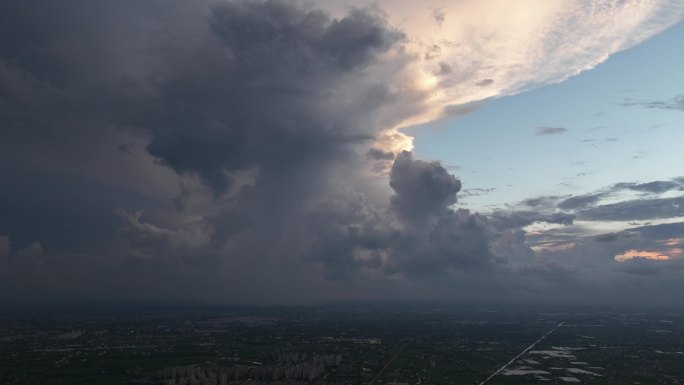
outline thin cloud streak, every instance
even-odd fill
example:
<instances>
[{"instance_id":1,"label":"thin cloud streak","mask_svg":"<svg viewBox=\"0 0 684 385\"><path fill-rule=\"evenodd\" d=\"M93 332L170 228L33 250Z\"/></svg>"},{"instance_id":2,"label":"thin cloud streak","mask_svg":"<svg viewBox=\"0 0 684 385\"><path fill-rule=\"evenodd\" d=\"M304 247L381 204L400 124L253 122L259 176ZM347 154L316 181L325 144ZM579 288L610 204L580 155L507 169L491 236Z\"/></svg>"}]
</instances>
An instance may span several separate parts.
<instances>
[{"instance_id":1,"label":"thin cloud streak","mask_svg":"<svg viewBox=\"0 0 684 385\"><path fill-rule=\"evenodd\" d=\"M569 130L563 127L537 127L535 130L535 134L536 136L540 136L557 135L562 134Z\"/></svg>"},{"instance_id":2,"label":"thin cloud streak","mask_svg":"<svg viewBox=\"0 0 684 385\"><path fill-rule=\"evenodd\" d=\"M678 95L669 99L661 100L638 100L626 99L619 105L629 107L634 106L652 109L672 110L679 111L684 111L684 95Z\"/></svg>"}]
</instances>

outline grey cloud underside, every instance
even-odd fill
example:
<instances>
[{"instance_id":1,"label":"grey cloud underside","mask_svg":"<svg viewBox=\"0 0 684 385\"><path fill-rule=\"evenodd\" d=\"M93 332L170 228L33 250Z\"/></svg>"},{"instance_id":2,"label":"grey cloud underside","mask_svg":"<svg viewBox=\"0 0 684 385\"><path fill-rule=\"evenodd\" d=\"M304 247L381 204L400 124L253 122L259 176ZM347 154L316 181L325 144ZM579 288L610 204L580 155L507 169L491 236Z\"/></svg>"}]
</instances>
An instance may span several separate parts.
<instances>
[{"instance_id":1,"label":"grey cloud underside","mask_svg":"<svg viewBox=\"0 0 684 385\"><path fill-rule=\"evenodd\" d=\"M653 193L662 193L670 191L684 191L684 178L679 177L671 181L656 181L644 183L619 183L614 186L615 189L627 189L640 192Z\"/></svg>"},{"instance_id":2,"label":"grey cloud underside","mask_svg":"<svg viewBox=\"0 0 684 385\"><path fill-rule=\"evenodd\" d=\"M330 228L330 219L337 216L333 213L326 213L324 222L318 224L327 230L317 237L310 258L322 264L330 278L348 278L349 274L368 268L378 268L388 275L402 274L411 278L433 277L437 275L449 275L451 269L491 270L497 262L490 243L496 236L487 218L464 210L453 210L450 206L456 202L456 195L461 187L461 182L451 175L439 163L414 160L411 153L403 152L397 156L390 174L390 185L395 191L387 208L358 207L356 211L369 213L342 222Z\"/></svg>"},{"instance_id":3,"label":"grey cloud underside","mask_svg":"<svg viewBox=\"0 0 684 385\"><path fill-rule=\"evenodd\" d=\"M663 275L665 274L678 273L684 270L684 263L681 261L664 261L656 262L643 258L636 258L623 264L616 269L616 271L631 275L644 276Z\"/></svg>"},{"instance_id":4,"label":"grey cloud underside","mask_svg":"<svg viewBox=\"0 0 684 385\"><path fill-rule=\"evenodd\" d=\"M209 51L190 52L198 58L192 64L193 68L174 68L168 78L157 87L156 97L135 123L152 136L146 150L178 172L196 172L219 195L226 192L232 185L231 172L257 168L265 184L284 175L310 178L332 160L342 160L348 156L349 147L374 138L372 116L392 98L391 92L380 82L371 79L359 89L347 86L373 63L377 54L387 51L401 39L400 34L388 28L378 16L357 10L340 20L332 20L320 11L308 11L284 2L225 3L215 7L210 22L213 41Z\"/></svg>"},{"instance_id":5,"label":"grey cloud underside","mask_svg":"<svg viewBox=\"0 0 684 385\"><path fill-rule=\"evenodd\" d=\"M593 238L597 242L612 242L620 240L622 238L631 236L631 233L627 233L622 232L618 233L609 233L601 234Z\"/></svg>"},{"instance_id":6,"label":"grey cloud underside","mask_svg":"<svg viewBox=\"0 0 684 385\"><path fill-rule=\"evenodd\" d=\"M573 213L578 219L587 220L607 220L622 221L673 218L684 215L683 203L684 205L684 178L679 177L668 181L656 181L644 183L618 183L606 189L593 193L563 198L554 197L538 198L539 203L545 200L559 209ZM626 192L636 192L641 196L627 198L615 203L602 203L602 200L617 196ZM659 196L666 193L679 195L672 197L665 197Z\"/></svg>"},{"instance_id":7,"label":"grey cloud underside","mask_svg":"<svg viewBox=\"0 0 684 385\"><path fill-rule=\"evenodd\" d=\"M562 200L558 205L559 208L565 210L574 210L579 208L583 208L591 206L597 203L601 198L605 196L602 192L597 194L583 195L579 196L575 196Z\"/></svg>"},{"instance_id":8,"label":"grey cloud underside","mask_svg":"<svg viewBox=\"0 0 684 385\"><path fill-rule=\"evenodd\" d=\"M380 149L375 148L371 148L367 153L367 154L371 159L378 160L392 160L395 158L395 154L391 152L387 152Z\"/></svg>"},{"instance_id":9,"label":"grey cloud underside","mask_svg":"<svg viewBox=\"0 0 684 385\"><path fill-rule=\"evenodd\" d=\"M678 197L676 198L650 199L629 201L603 205L588 209L576 211L577 219L590 220L626 221L655 219L684 217L684 197Z\"/></svg>"}]
</instances>

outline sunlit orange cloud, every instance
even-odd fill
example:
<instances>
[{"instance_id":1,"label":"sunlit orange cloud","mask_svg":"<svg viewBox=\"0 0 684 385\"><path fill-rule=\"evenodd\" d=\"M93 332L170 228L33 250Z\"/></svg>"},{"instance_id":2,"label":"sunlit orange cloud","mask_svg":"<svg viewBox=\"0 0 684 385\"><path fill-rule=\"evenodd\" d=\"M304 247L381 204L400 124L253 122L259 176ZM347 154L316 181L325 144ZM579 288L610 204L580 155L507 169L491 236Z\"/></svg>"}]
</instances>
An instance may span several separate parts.
<instances>
[{"instance_id":1,"label":"sunlit orange cloud","mask_svg":"<svg viewBox=\"0 0 684 385\"><path fill-rule=\"evenodd\" d=\"M616 255L614 258L615 261L620 262L625 262L634 259L639 258L651 260L656 261L662 261L671 260L670 256L669 256L657 251L630 250L629 250L621 254Z\"/></svg>"},{"instance_id":2,"label":"sunlit orange cloud","mask_svg":"<svg viewBox=\"0 0 684 385\"><path fill-rule=\"evenodd\" d=\"M663 242L665 245L670 246L677 246L683 243L684 243L684 238L673 238L663 241Z\"/></svg>"}]
</instances>

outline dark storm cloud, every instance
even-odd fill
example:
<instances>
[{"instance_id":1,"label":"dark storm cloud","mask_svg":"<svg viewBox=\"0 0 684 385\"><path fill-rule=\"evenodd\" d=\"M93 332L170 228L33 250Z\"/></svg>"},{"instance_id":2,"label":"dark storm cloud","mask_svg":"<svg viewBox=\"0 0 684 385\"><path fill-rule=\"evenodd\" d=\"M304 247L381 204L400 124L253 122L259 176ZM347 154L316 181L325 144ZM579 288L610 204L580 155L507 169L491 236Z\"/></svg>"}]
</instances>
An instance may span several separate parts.
<instances>
[{"instance_id":1,"label":"dark storm cloud","mask_svg":"<svg viewBox=\"0 0 684 385\"><path fill-rule=\"evenodd\" d=\"M437 276L449 277L452 271L461 269L483 271L492 269L497 264L495 253L491 250L493 240L497 237L486 217L471 213L466 210L455 210L450 207L456 202L461 183L438 163L415 160L410 152L403 152L397 156L390 173L390 185L395 192L387 209L378 210L357 201L353 210L325 211L325 220L318 224L317 240L311 258L324 266L327 276L337 279L349 279L350 274L369 268L380 269L387 275L399 275L414 279L430 279ZM349 216L352 212L356 214L339 221L342 214ZM339 226L330 226L330 222L339 222Z\"/></svg>"},{"instance_id":2,"label":"dark storm cloud","mask_svg":"<svg viewBox=\"0 0 684 385\"><path fill-rule=\"evenodd\" d=\"M378 269L382 263L381 253L390 253L392 247L383 228L388 221L376 218L386 212L364 202L362 194L352 191L360 161L355 148L367 148L381 127L375 120L382 108L401 101L373 72L378 56L388 51L401 41L402 35L387 26L380 16L369 11L353 10L344 19L334 20L322 12L279 1L226 3L215 7L210 19L210 31L216 38L208 59L199 51L191 72L184 68L173 68L167 80L156 86L156 96L134 124L150 135L147 151L180 174L195 173L213 189L217 202L228 193L231 202L209 217L211 247L223 250L234 248L238 264L287 264L278 280L291 279L310 270L304 263L323 265L327 279L347 280L366 269ZM413 196L405 190L399 204L408 212L410 205L438 205L444 211L443 202L431 203L419 185ZM254 180L237 191L232 188L237 172L253 172ZM371 147L365 153L374 158L391 159L394 155ZM408 190L414 176L402 171L398 175L407 179L400 188ZM442 169L433 165L434 177L453 178ZM156 231L141 238L146 244L165 232ZM273 261L274 250L282 261ZM134 231L145 230L140 226L131 226ZM338 162L353 168L338 167ZM408 202L407 194L417 202ZM217 50L226 54L215 57ZM268 246L259 239L269 239ZM457 188L446 193L455 195Z\"/></svg>"},{"instance_id":3,"label":"dark storm cloud","mask_svg":"<svg viewBox=\"0 0 684 385\"><path fill-rule=\"evenodd\" d=\"M677 96L664 100L640 100L626 99L619 105L626 106L637 106L652 109L677 110L684 111L684 95L677 95Z\"/></svg>"},{"instance_id":4,"label":"dark storm cloud","mask_svg":"<svg viewBox=\"0 0 684 385\"><path fill-rule=\"evenodd\" d=\"M544 126L542 127L537 127L535 130L535 135L537 136L556 135L565 133L567 130L567 128L561 127L548 127Z\"/></svg>"},{"instance_id":5,"label":"dark storm cloud","mask_svg":"<svg viewBox=\"0 0 684 385\"><path fill-rule=\"evenodd\" d=\"M391 274L399 272L412 276L447 274L449 269L474 268L480 269L492 267L494 259L490 243L494 235L486 218L465 210L454 210L450 207L457 201L456 195L461 188L461 182L452 175L439 163L414 160L411 153L403 152L396 158L390 174L390 185L396 193L391 199L390 211L400 220L401 228L391 233L388 261L385 271Z\"/></svg>"},{"instance_id":6,"label":"dark storm cloud","mask_svg":"<svg viewBox=\"0 0 684 385\"><path fill-rule=\"evenodd\" d=\"M426 162L414 160L410 152L403 152L397 156L390 174L390 185L396 194L391 198L392 209L408 223L415 223L419 226L439 216L447 210L449 206L456 203L456 194L461 190L461 182L452 175L437 162Z\"/></svg>"},{"instance_id":7,"label":"dark storm cloud","mask_svg":"<svg viewBox=\"0 0 684 385\"><path fill-rule=\"evenodd\" d=\"M209 232L195 226L186 226L182 228L172 230L158 227L152 224L141 221L141 213L130 213L120 208L117 213L122 222L122 226L119 227L119 232L134 248L142 256L147 256L151 257L162 256L170 256L184 258L189 256L198 249L202 249L208 244Z\"/></svg>"},{"instance_id":8,"label":"dark storm cloud","mask_svg":"<svg viewBox=\"0 0 684 385\"><path fill-rule=\"evenodd\" d=\"M125 143L122 143L116 147L117 151L129 155L136 155L136 154L132 148L131 147L131 146Z\"/></svg>"},{"instance_id":9,"label":"dark storm cloud","mask_svg":"<svg viewBox=\"0 0 684 385\"><path fill-rule=\"evenodd\" d=\"M86 178L55 170L47 170L18 162L14 159L15 163L6 162L6 158L0 156L0 173L4 181L0 194L0 234L8 235L19 248L38 240L52 250L62 252L82 252L98 246L105 247L109 245L112 232L119 225L114 213L117 206L138 208L144 205L153 208L156 204L145 197L132 191L126 191Z\"/></svg>"},{"instance_id":10,"label":"dark storm cloud","mask_svg":"<svg viewBox=\"0 0 684 385\"><path fill-rule=\"evenodd\" d=\"M7 233L19 247L38 239L50 253L74 253L110 250L118 223L115 212L117 207L155 210L160 207L156 182L166 176L148 174L159 170L146 159L132 157L133 143L121 140L126 116L141 93L136 77L141 76L156 42L149 29L162 28L164 19L181 27L177 13L197 14L176 1L171 8L159 7L163 2L153 0L141 2L125 1L97 4L79 0L68 0L58 3L40 0L30 3L10 0L0 3L0 172L5 182L0 190L0 233Z\"/></svg>"},{"instance_id":11,"label":"dark storm cloud","mask_svg":"<svg viewBox=\"0 0 684 385\"><path fill-rule=\"evenodd\" d=\"M188 205L188 200L189 202L192 192L189 187L185 184L181 182L179 186L180 190L178 195L172 198L172 202L173 202L178 212L182 212L186 210Z\"/></svg>"},{"instance_id":12,"label":"dark storm cloud","mask_svg":"<svg viewBox=\"0 0 684 385\"><path fill-rule=\"evenodd\" d=\"M394 154L371 146L379 131L412 115L420 96L390 88L395 73L379 66L381 56L395 49L392 67L399 71L410 58L402 56L402 34L389 26L378 11L354 8L340 20L296 2L278 1L229 2L199 7L188 14L183 2L167 7L159 2L123 2L101 7L74 0L55 8L54 3L4 2L2 25L26 35L0 38L0 73L2 110L3 174L9 182L2 190L4 214L0 227L2 258L24 256L21 264L3 264L6 290L41 276L33 292L135 295L136 289L173 296L192 285L191 296L212 291L232 301L248 285L254 298L310 297L312 285L327 286L318 276L338 282L363 282L364 273L409 277L449 276L449 271L491 269L496 260L490 244L495 236L486 217L451 208L462 185L438 163L415 160L410 153L398 154L389 179L395 194L389 201L368 203L362 185L365 159L393 160ZM118 290L117 283L128 282L127 290ZM42 23L31 20L40 12Z\"/></svg>"},{"instance_id":13,"label":"dark storm cloud","mask_svg":"<svg viewBox=\"0 0 684 385\"><path fill-rule=\"evenodd\" d=\"M186 12L190 19L201 13L203 6L189 7L181 1L168 2L153 0L136 2L127 0L97 4L80 0L66 0L59 3L43 0L28 2L9 0L0 4L0 96L3 107L0 114L3 124L2 137L7 139L31 141L38 134L45 140L62 140L69 136L71 141L76 141L81 131L101 130L110 123L120 123L132 100L140 90L135 78L156 61L149 51L156 49L162 34L172 35L171 30L165 30L157 35L151 33L156 27L160 30L167 28L166 22L173 24L180 30L184 30L179 13Z\"/></svg>"},{"instance_id":14,"label":"dark storm cloud","mask_svg":"<svg viewBox=\"0 0 684 385\"><path fill-rule=\"evenodd\" d=\"M439 218L434 225L422 231L401 233L392 239L392 247L386 264L383 269L388 274L395 274L400 273L408 277L429 278L436 276L450 277L452 270L480 271L492 269L497 261L491 249L491 234L485 217L473 214L466 210L458 210L446 213Z\"/></svg>"},{"instance_id":15,"label":"dark storm cloud","mask_svg":"<svg viewBox=\"0 0 684 385\"><path fill-rule=\"evenodd\" d=\"M233 182L231 173L256 167L264 178L269 178L269 174L287 174L304 170L311 172L333 159L344 156L346 146L372 139L373 132L368 130L370 122L365 120L392 96L382 83L370 81L360 92L360 99L348 100L346 93L353 91L342 84L373 63L377 54L387 51L401 38L400 34L388 28L380 17L357 9L341 20L332 20L321 11L304 9L282 1L226 3L215 7L210 20L211 31L218 40L209 52L192 52L197 57L192 68L174 68L168 79L157 87L157 96L136 123L151 134L147 150L177 172L198 174L219 196L229 190Z\"/></svg>"},{"instance_id":16,"label":"dark storm cloud","mask_svg":"<svg viewBox=\"0 0 684 385\"><path fill-rule=\"evenodd\" d=\"M46 250L68 266L72 253L92 254L92 260L78 259L83 271L103 263L111 267L140 259L189 261L222 258L239 266L242 254L259 259L258 248L229 244L240 252L220 249L236 236L251 230L249 244L264 243L254 234L273 232L292 221L304 220L295 213L311 198L326 195L334 176L327 176L338 160L356 166L356 146L364 150L380 128L378 111L392 101L402 100L388 90L386 79L373 73L377 58L400 42L403 36L388 26L377 12L354 9L344 18L332 19L323 12L285 1L209 3L174 1L123 1L100 5L76 0L59 3L9 1L0 3L0 156L2 173L0 234L9 235L18 249L38 240L49 246ZM202 188L188 185L196 175L213 190L215 205L202 201ZM338 176L353 184L356 171ZM179 176L168 175L159 164L172 168ZM300 231L308 225L298 222L292 227ZM306 244L303 236L290 241ZM3 255L10 241L3 238ZM49 268L44 264L35 264L34 269ZM198 282L188 277L188 286Z\"/></svg>"},{"instance_id":17,"label":"dark storm cloud","mask_svg":"<svg viewBox=\"0 0 684 385\"><path fill-rule=\"evenodd\" d=\"M0 236L0 259L4 258L9 256L11 252L11 241L9 237L5 236Z\"/></svg>"}]
</instances>

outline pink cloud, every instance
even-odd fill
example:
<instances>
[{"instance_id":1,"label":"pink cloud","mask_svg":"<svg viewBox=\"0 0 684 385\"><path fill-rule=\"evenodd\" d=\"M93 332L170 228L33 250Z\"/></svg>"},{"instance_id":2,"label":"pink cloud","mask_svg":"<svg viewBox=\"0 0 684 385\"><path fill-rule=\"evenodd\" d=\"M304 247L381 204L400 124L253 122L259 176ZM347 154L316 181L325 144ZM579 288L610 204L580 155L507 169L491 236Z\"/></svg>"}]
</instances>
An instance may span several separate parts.
<instances>
[{"instance_id":1,"label":"pink cloud","mask_svg":"<svg viewBox=\"0 0 684 385\"><path fill-rule=\"evenodd\" d=\"M656 261L666 261L672 259L667 255L659 251L650 251L638 250L632 249L634 250L628 250L621 254L615 255L614 260L618 262L625 262L634 259L639 258L651 260Z\"/></svg>"}]
</instances>

